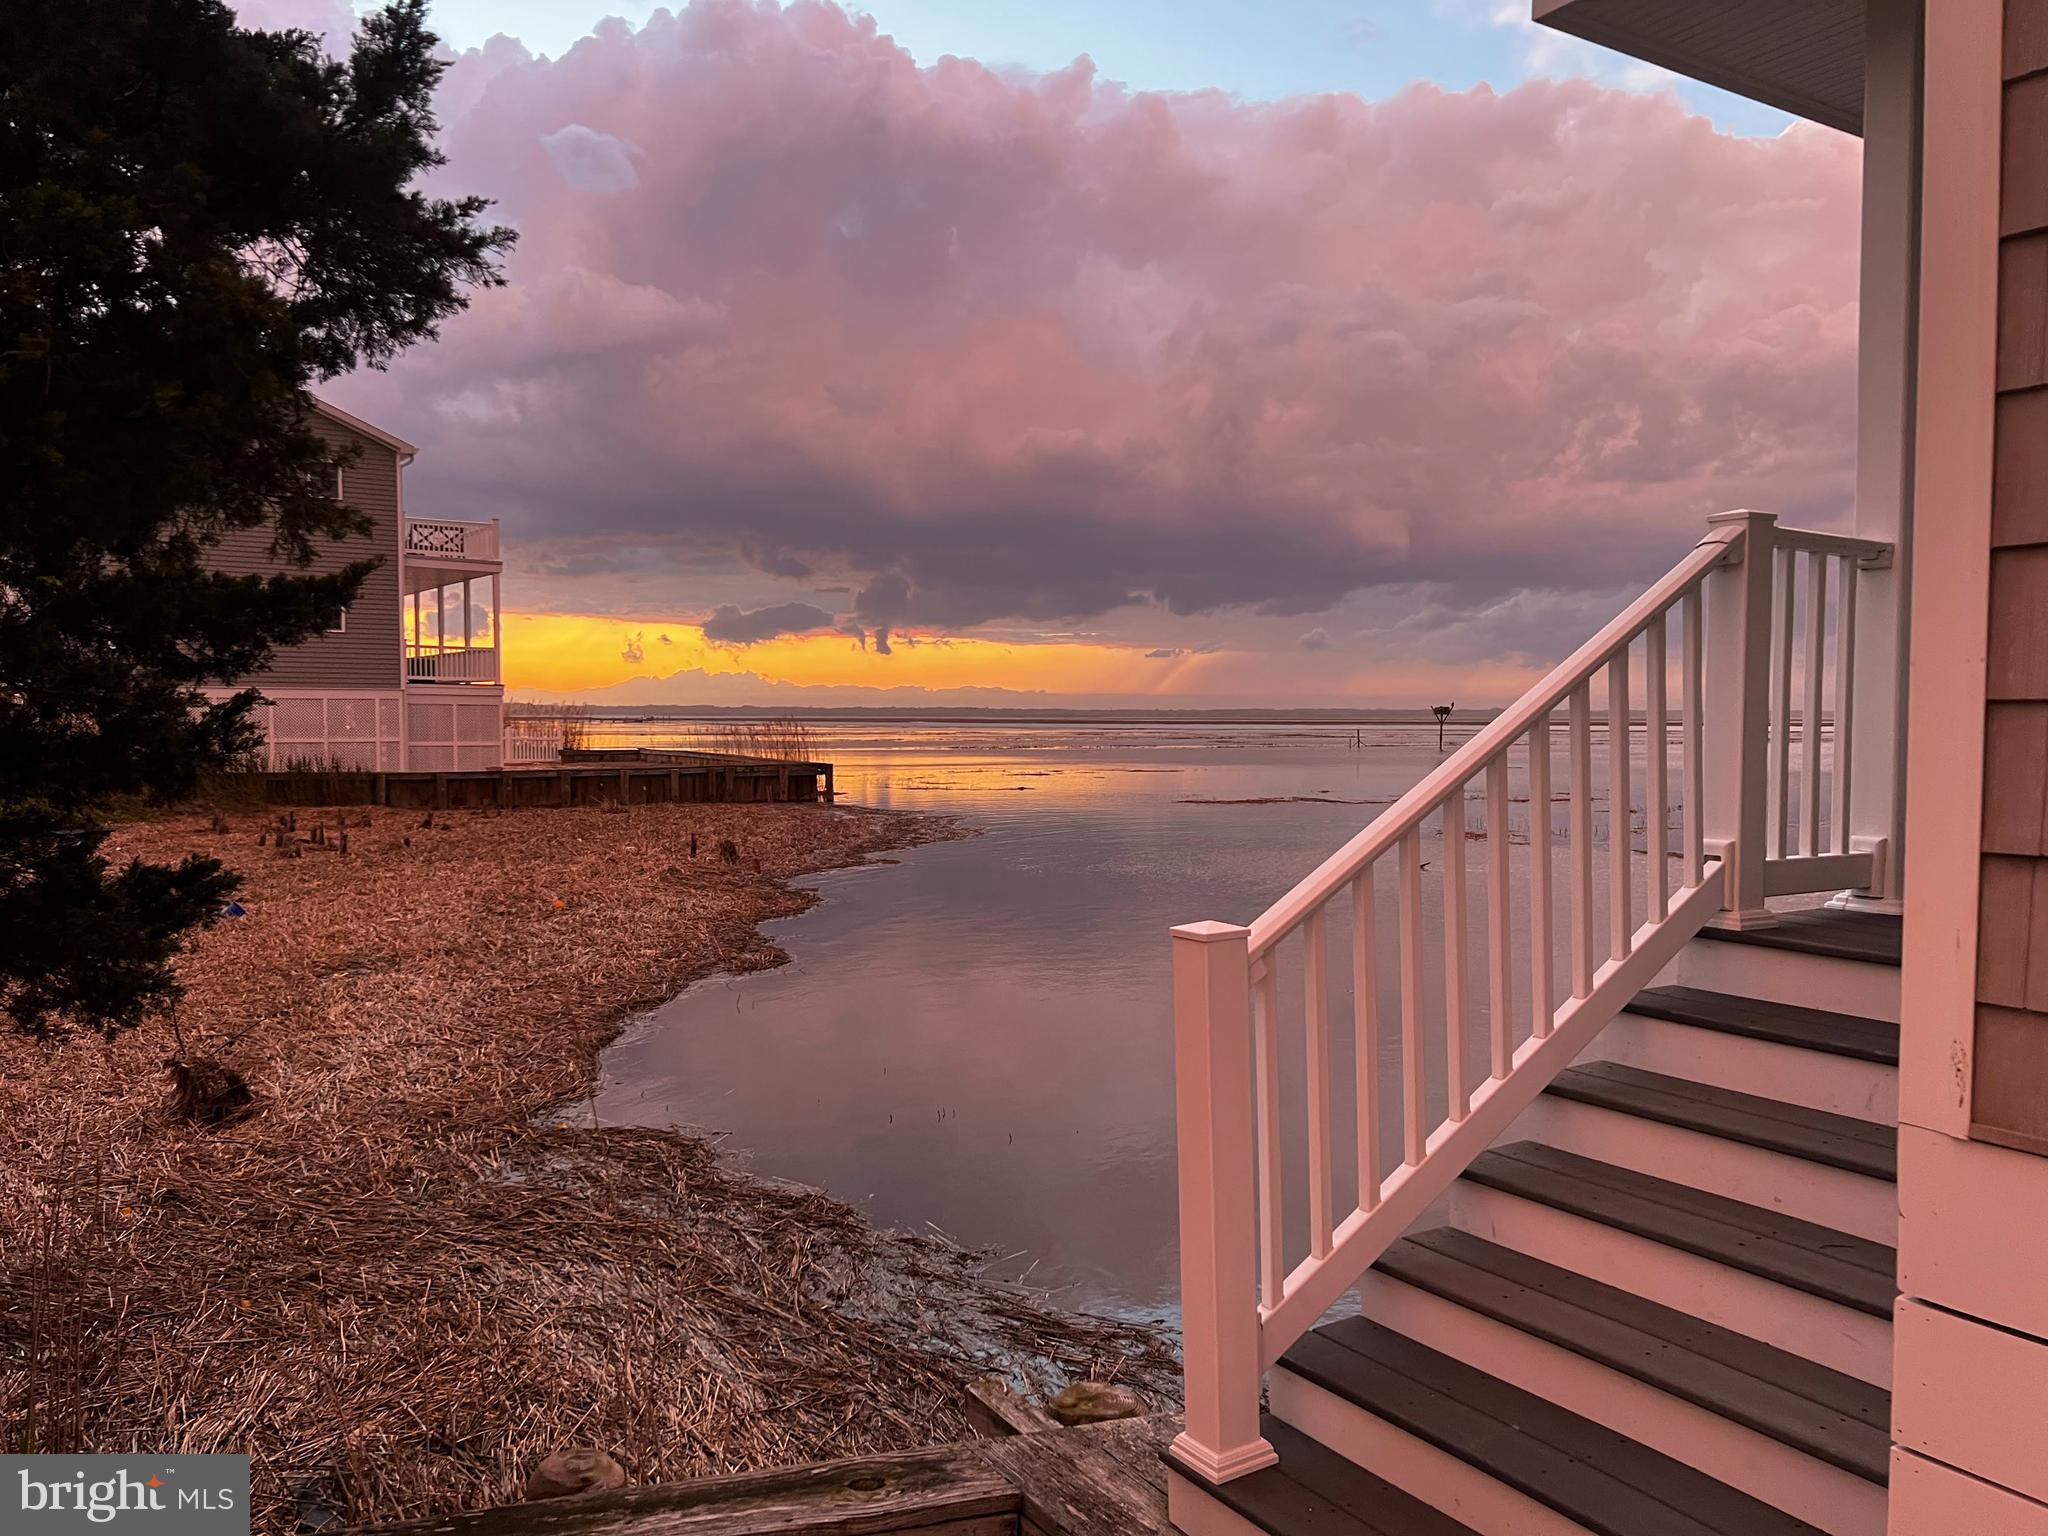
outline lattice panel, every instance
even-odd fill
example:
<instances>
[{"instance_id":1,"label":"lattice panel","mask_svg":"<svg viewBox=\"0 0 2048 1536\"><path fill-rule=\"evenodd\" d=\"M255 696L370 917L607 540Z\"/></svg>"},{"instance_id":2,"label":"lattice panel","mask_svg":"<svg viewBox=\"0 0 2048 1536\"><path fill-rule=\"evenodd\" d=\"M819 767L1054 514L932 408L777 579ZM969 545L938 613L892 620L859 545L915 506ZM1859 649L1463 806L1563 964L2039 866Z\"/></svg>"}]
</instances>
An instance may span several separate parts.
<instances>
[{"instance_id":1,"label":"lattice panel","mask_svg":"<svg viewBox=\"0 0 2048 1536\"><path fill-rule=\"evenodd\" d=\"M407 736L414 743L451 742L454 736L454 704L413 700L407 703Z\"/></svg>"},{"instance_id":2,"label":"lattice panel","mask_svg":"<svg viewBox=\"0 0 2048 1536\"><path fill-rule=\"evenodd\" d=\"M270 732L272 740L277 743L323 743L326 738L325 701L318 698L286 698L273 705Z\"/></svg>"},{"instance_id":3,"label":"lattice panel","mask_svg":"<svg viewBox=\"0 0 2048 1536\"><path fill-rule=\"evenodd\" d=\"M371 699L329 698L327 702L327 735L331 738L362 738L373 742L379 732L379 712L377 700Z\"/></svg>"},{"instance_id":4,"label":"lattice panel","mask_svg":"<svg viewBox=\"0 0 2048 1536\"><path fill-rule=\"evenodd\" d=\"M341 740L327 742L322 755L323 765L347 771L374 772L378 766L378 748L374 742Z\"/></svg>"},{"instance_id":5,"label":"lattice panel","mask_svg":"<svg viewBox=\"0 0 2048 1536\"><path fill-rule=\"evenodd\" d=\"M482 704L460 704L456 705L458 742L468 744L497 742L502 730L500 706L494 702Z\"/></svg>"}]
</instances>

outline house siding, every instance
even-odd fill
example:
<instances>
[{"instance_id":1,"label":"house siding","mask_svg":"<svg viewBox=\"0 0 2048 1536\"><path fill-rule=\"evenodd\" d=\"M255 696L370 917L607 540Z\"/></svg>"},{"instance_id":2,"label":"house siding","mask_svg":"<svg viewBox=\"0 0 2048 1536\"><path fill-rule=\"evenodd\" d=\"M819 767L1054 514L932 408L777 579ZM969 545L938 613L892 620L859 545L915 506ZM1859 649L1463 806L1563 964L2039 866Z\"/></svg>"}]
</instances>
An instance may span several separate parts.
<instances>
[{"instance_id":1,"label":"house siding","mask_svg":"<svg viewBox=\"0 0 2048 1536\"><path fill-rule=\"evenodd\" d=\"M358 451L342 475L342 498L372 519L370 534L318 545L309 572L332 572L368 555L382 557L347 611L345 632L319 635L277 653L270 668L239 681L239 685L296 690L393 690L402 684L403 656L399 561L401 545L400 469L394 449L325 416L315 416L310 426L328 444ZM213 552L215 567L233 574L270 574L282 568L269 552L270 533L264 528L231 533Z\"/></svg>"},{"instance_id":2,"label":"house siding","mask_svg":"<svg viewBox=\"0 0 2048 1536\"><path fill-rule=\"evenodd\" d=\"M1986 674L1986 741L1971 1133L1978 1139L2048 1156L2048 0L2006 0L2000 201L1998 357Z\"/></svg>"}]
</instances>

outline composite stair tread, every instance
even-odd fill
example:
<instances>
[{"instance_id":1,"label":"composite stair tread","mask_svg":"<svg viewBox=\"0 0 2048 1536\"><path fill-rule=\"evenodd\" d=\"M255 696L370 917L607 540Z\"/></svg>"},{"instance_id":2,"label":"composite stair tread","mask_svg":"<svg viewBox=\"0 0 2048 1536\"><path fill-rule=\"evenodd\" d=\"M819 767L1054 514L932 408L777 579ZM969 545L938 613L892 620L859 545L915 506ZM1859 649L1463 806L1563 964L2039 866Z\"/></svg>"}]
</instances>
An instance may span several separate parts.
<instances>
[{"instance_id":1,"label":"composite stair tread","mask_svg":"<svg viewBox=\"0 0 2048 1536\"><path fill-rule=\"evenodd\" d=\"M1439 1227L1397 1241L1375 1268L1401 1282L1579 1355L1880 1485L1887 1481L1890 1446L1890 1393L1879 1387L1757 1340L1455 1229Z\"/></svg>"},{"instance_id":2,"label":"composite stair tread","mask_svg":"<svg viewBox=\"0 0 2048 1536\"><path fill-rule=\"evenodd\" d=\"M1324 1324L1294 1344L1282 1359L1283 1368L1603 1536L1816 1536L1815 1528L1642 1444L1361 1317Z\"/></svg>"},{"instance_id":3,"label":"composite stair tread","mask_svg":"<svg viewBox=\"0 0 2048 1536\"><path fill-rule=\"evenodd\" d=\"M1758 946L1812 955L1893 966L1901 964L1901 920L1893 915L1825 907L1777 912L1774 926L1742 930L1707 927L1698 931L1701 939Z\"/></svg>"},{"instance_id":4,"label":"composite stair tread","mask_svg":"<svg viewBox=\"0 0 2048 1536\"><path fill-rule=\"evenodd\" d=\"M1899 1027L1892 1023L1841 1013L1686 987L1657 987L1638 992L1625 1011L1630 1014L1896 1067L1899 1060Z\"/></svg>"},{"instance_id":5,"label":"composite stair tread","mask_svg":"<svg viewBox=\"0 0 2048 1536\"><path fill-rule=\"evenodd\" d=\"M1896 1295L1896 1251L1890 1247L1800 1219L1531 1142L1518 1142L1488 1150L1473 1161L1464 1176L1474 1182L1697 1255L1888 1320Z\"/></svg>"},{"instance_id":6,"label":"composite stair tread","mask_svg":"<svg viewBox=\"0 0 2048 1536\"><path fill-rule=\"evenodd\" d=\"M1281 1457L1278 1464L1219 1485L1211 1485L1166 1452L1167 1464L1193 1481L1226 1506L1272 1536L1477 1536L1471 1529L1269 1414L1262 1417L1261 1432Z\"/></svg>"},{"instance_id":7,"label":"composite stair tread","mask_svg":"<svg viewBox=\"0 0 2048 1536\"><path fill-rule=\"evenodd\" d=\"M1546 1091L1563 1098L1726 1139L1886 1181L1897 1181L1897 1133L1887 1126L1609 1062L1596 1062L1570 1068L1559 1074Z\"/></svg>"}]
</instances>

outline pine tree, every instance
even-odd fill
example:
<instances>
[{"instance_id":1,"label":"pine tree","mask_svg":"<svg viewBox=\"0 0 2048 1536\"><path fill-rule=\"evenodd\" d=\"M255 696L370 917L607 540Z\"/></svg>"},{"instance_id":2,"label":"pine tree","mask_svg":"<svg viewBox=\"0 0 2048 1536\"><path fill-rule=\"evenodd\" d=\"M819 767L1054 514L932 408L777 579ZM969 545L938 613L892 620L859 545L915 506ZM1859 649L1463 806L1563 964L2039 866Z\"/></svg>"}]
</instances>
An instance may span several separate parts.
<instances>
[{"instance_id":1,"label":"pine tree","mask_svg":"<svg viewBox=\"0 0 2048 1536\"><path fill-rule=\"evenodd\" d=\"M218 704L200 690L257 672L276 650L323 630L373 567L361 561L330 575L303 572L314 553L369 526L331 493L339 461L308 427L311 385L361 365L380 366L464 306L470 287L494 284L511 232L481 222L488 200L427 198L412 183L440 163L430 96L442 70L420 0L399 0L362 22L346 62L327 57L309 33L241 30L220 0L9 0L0 7L0 1003L19 1027L45 1034L83 1023L112 1034L176 997L174 957L189 935L217 915L235 880L216 860L114 866L105 855L107 808L122 796L174 802L255 746L252 691ZM268 528L281 574L229 577L210 568L209 553L230 531Z\"/></svg>"}]
</instances>

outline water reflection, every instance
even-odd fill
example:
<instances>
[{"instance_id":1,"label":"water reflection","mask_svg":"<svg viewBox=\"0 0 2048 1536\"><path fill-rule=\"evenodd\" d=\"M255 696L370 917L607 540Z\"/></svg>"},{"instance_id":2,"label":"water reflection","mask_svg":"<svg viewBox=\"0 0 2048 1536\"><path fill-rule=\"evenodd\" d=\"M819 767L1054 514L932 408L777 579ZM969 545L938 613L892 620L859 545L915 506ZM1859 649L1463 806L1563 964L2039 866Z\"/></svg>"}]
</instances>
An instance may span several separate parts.
<instances>
[{"instance_id":1,"label":"water reflection","mask_svg":"<svg viewBox=\"0 0 2048 1536\"><path fill-rule=\"evenodd\" d=\"M842 798L862 805L962 815L981 835L907 852L898 866L825 874L819 908L771 927L793 962L777 972L706 982L648 1016L607 1053L597 1113L608 1123L679 1124L727 1132L761 1172L819 1185L892 1225L937 1230L1008 1255L1001 1271L1057 1288L1070 1303L1152 1317L1170 1312L1177 1288L1168 925L1200 918L1248 921L1438 762L1435 727L1326 728L888 726L826 728ZM1526 975L1526 764L1513 770L1517 960ZM1339 1016L1337 1081L1351 1080L1348 940L1332 942ZM1382 961L1380 1057L1398 1050L1392 964ZM1475 971L1472 1069L1485 1073L1484 975ZM1394 942L1391 868L1379 886L1381 945ZM1298 1044L1288 1059L1288 1104L1300 1105ZM1476 852L1473 933L1485 932ZM1431 1030L1432 1073L1442 1079L1442 1030ZM1299 958L1288 958L1288 998L1299 996ZM1351 1134L1350 1106L1339 1106L1338 1143ZM1527 988L1512 1003L1526 1035ZM1567 781L1561 756L1552 775L1560 795Z\"/></svg>"}]
</instances>

